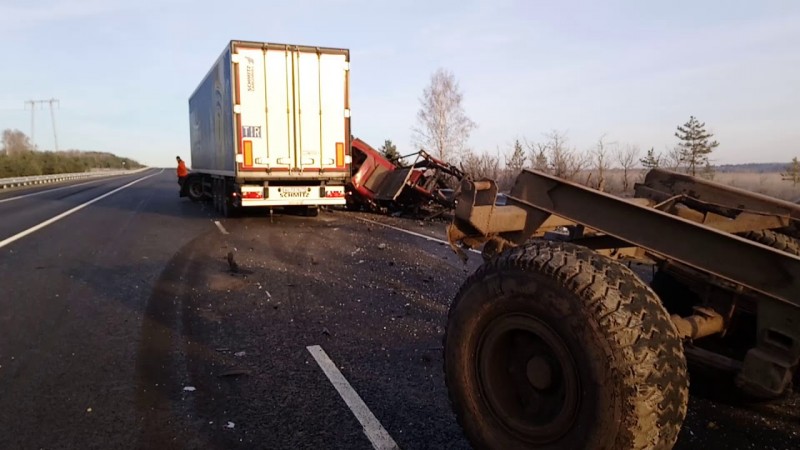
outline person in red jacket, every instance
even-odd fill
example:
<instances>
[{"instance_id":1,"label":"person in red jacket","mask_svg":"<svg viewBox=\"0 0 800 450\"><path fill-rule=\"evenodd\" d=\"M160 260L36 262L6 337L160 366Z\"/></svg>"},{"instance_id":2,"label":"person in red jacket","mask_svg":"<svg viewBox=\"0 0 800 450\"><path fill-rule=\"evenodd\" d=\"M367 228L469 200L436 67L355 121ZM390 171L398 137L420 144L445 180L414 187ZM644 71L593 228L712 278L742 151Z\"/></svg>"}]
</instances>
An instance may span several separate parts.
<instances>
[{"instance_id":1,"label":"person in red jacket","mask_svg":"<svg viewBox=\"0 0 800 450\"><path fill-rule=\"evenodd\" d=\"M177 172L178 182L182 189L186 179L188 176L189 172L186 166L184 161L178 155L176 158L178 164L177 168Z\"/></svg>"}]
</instances>

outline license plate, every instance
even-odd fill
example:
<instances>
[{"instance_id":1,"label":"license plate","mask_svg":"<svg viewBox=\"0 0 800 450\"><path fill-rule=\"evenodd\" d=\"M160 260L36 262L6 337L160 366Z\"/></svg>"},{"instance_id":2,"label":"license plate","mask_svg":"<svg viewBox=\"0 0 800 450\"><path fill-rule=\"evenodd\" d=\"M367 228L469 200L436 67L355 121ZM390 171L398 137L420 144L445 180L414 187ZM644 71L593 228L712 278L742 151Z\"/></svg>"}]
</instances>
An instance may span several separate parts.
<instances>
[{"instance_id":1,"label":"license plate","mask_svg":"<svg viewBox=\"0 0 800 450\"><path fill-rule=\"evenodd\" d=\"M309 191L309 188L305 187L281 187L280 190L285 193L305 193Z\"/></svg>"}]
</instances>

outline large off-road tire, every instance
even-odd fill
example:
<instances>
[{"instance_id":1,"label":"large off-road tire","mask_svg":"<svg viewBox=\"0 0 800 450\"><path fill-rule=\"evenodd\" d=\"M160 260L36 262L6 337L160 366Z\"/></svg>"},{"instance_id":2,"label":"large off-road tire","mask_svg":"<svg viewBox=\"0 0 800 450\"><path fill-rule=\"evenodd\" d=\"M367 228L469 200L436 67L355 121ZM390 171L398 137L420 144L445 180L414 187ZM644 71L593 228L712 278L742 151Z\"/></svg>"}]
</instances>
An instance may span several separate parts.
<instances>
[{"instance_id":1,"label":"large off-road tire","mask_svg":"<svg viewBox=\"0 0 800 450\"><path fill-rule=\"evenodd\" d=\"M795 255L800 256L800 241L792 237L770 230L751 231L739 234L745 238L774 248Z\"/></svg>"},{"instance_id":2,"label":"large off-road tire","mask_svg":"<svg viewBox=\"0 0 800 450\"><path fill-rule=\"evenodd\" d=\"M673 325L656 295L629 268L573 244L537 241L507 251L483 265L463 285L450 309L444 343L444 367L448 391L457 419L475 449L541 448L546 449L633 449L670 448L676 440L687 410L688 382L682 344Z\"/></svg>"}]
</instances>

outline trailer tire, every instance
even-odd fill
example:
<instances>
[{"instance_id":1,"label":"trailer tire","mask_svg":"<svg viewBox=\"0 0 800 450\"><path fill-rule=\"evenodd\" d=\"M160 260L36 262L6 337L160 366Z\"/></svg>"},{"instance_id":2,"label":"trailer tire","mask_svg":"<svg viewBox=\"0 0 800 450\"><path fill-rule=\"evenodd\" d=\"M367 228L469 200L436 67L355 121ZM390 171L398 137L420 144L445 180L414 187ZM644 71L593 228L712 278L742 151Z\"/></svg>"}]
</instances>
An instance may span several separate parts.
<instances>
[{"instance_id":1,"label":"trailer tire","mask_svg":"<svg viewBox=\"0 0 800 450\"><path fill-rule=\"evenodd\" d=\"M187 194L191 201L196 202L202 201L204 197L203 186L203 181L201 177L194 176L189 176L185 182L187 185L186 190Z\"/></svg>"},{"instance_id":2,"label":"trailer tire","mask_svg":"<svg viewBox=\"0 0 800 450\"><path fill-rule=\"evenodd\" d=\"M574 244L537 241L509 250L481 266L463 285L450 308L444 340L444 368L448 393L459 423L474 448L603 448L626 449L670 448L675 442L687 410L688 380L682 344L674 327L657 296L627 267Z\"/></svg>"},{"instance_id":3,"label":"trailer tire","mask_svg":"<svg viewBox=\"0 0 800 450\"><path fill-rule=\"evenodd\" d=\"M739 235L745 238L791 254L793 255L800 256L800 241L794 238L765 228L764 230L750 231L742 233Z\"/></svg>"}]
</instances>

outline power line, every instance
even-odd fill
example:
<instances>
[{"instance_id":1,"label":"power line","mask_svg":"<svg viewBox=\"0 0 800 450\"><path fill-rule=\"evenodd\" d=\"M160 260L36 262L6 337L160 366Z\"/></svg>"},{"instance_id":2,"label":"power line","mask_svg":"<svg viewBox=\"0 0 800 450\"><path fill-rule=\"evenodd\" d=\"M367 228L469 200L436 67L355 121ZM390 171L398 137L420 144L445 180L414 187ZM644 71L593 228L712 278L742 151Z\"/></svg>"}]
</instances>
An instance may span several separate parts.
<instances>
[{"instance_id":1,"label":"power line","mask_svg":"<svg viewBox=\"0 0 800 450\"><path fill-rule=\"evenodd\" d=\"M41 100L31 100L25 101L25 107L30 106L31 112L31 130L30 134L31 144L36 148L34 136L35 130L35 114L36 106L38 105L43 108L43 104L48 104L50 109L51 120L54 136L54 143L55 151L58 151L57 131L56 129L55 120L54 105L60 107L60 100L52 98L51 99Z\"/></svg>"}]
</instances>

